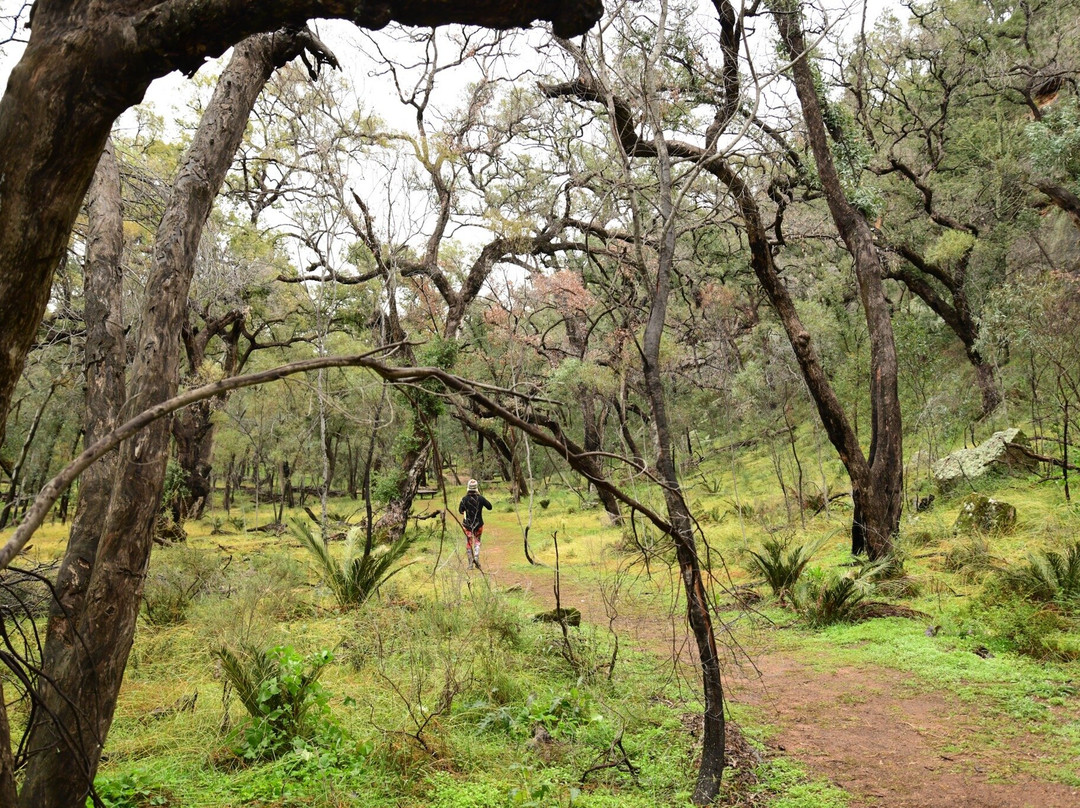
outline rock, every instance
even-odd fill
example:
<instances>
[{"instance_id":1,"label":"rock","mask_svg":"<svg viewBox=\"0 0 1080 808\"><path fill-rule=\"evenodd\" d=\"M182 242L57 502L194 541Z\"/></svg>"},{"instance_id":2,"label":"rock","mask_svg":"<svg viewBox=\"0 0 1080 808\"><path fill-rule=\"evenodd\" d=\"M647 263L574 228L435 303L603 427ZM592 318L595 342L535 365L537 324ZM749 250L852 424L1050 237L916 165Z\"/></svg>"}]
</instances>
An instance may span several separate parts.
<instances>
[{"instance_id":1,"label":"rock","mask_svg":"<svg viewBox=\"0 0 1080 808\"><path fill-rule=\"evenodd\" d=\"M953 526L953 531L958 534L985 533L999 534L1010 533L1015 526L1017 515L1015 507L1008 503L990 498L980 494L971 494L962 501L960 511Z\"/></svg>"},{"instance_id":2,"label":"rock","mask_svg":"<svg viewBox=\"0 0 1080 808\"><path fill-rule=\"evenodd\" d=\"M1027 445L1027 438L1020 429L1014 428L994 433L988 440L973 449L965 449L954 452L933 464L932 472L939 489L944 493L967 480L972 480L993 472L1012 471L1028 472L1035 469L1037 462L1009 444Z\"/></svg>"},{"instance_id":3,"label":"rock","mask_svg":"<svg viewBox=\"0 0 1080 808\"><path fill-rule=\"evenodd\" d=\"M557 623L564 619L568 626L580 626L581 620L581 612L577 608L571 607L566 607L560 610L556 609L535 615L532 619L537 622L553 622Z\"/></svg>"}]
</instances>

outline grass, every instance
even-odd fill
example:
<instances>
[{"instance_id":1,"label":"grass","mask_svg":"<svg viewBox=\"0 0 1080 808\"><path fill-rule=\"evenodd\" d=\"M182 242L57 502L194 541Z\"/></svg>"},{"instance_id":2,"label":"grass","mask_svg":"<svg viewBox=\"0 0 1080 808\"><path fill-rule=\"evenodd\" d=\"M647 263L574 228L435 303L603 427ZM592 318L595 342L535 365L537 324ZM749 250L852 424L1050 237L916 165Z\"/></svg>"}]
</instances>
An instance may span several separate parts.
<instances>
[{"instance_id":1,"label":"grass","mask_svg":"<svg viewBox=\"0 0 1080 808\"><path fill-rule=\"evenodd\" d=\"M211 518L188 525L190 547L228 562L225 585L198 592L181 623L139 626L101 776L115 791L186 806L461 806L564 805L587 806L686 806L693 783L693 743L681 720L701 710L692 666L677 671L650 655L631 651L636 619L672 612L679 623L678 578L666 563L668 548L657 537L642 536L655 550L648 567L626 548L625 527L610 527L601 507L585 508L577 496L554 486L535 495L550 503L531 512L530 549L545 568L531 571L520 549L528 502L514 503L498 486L485 492L495 505L484 540L505 547L508 567L533 574L537 589L549 587L556 534L564 579L589 588L621 582L615 604L623 637L613 680L602 673L613 646L602 613L573 634L580 663L574 668L561 653L559 628L530 622L539 605L526 593L489 589L463 572L463 542L455 526L421 536L402 560L414 562L356 612L342 612L317 582L301 548L287 539L244 531L213 535ZM884 619L812 629L772 602L760 608L756 619L734 610L721 613L736 640L748 648L775 647L826 674L842 666L875 666L900 671L911 693L941 692L975 721L973 743L1019 735L1046 755L1046 764L1029 764L1029 775L1080 785L1070 762L1080 757L1080 722L1075 720L1079 663L1038 661L1016 653L996 631L982 596L981 576L966 577L946 565L946 554L974 538L951 534L960 494L905 522L906 573L920 580L920 594L902 601L930 616L925 620ZM326 648L336 656L323 675L331 712L348 739L348 754L295 756L238 768L225 766L223 720L237 727L245 714L237 702L223 707L221 678L210 652L227 640L293 646L304 655ZM748 585L754 576L733 562L748 548L760 546L786 518L768 457L743 457L737 467L740 509L736 507L727 464L709 470L709 486L688 476L688 495L699 516L713 575L724 585ZM1014 534L987 538L987 553L1003 565L1018 564L1035 548L1064 549L1080 528L1080 514L1052 487L1005 479L990 492L1016 505L1020 520ZM847 795L781 756L767 759L756 772L759 803L776 808L838 808L849 803ZM848 569L847 509L840 505L783 529L798 543L823 542L814 562L826 571ZM550 747L531 743L528 705L549 705L577 690L604 720L571 721ZM618 731L638 773L636 782L624 769L603 769L580 785L581 772L604 754ZM737 721L759 745L775 735L767 714L734 704ZM35 535L31 554L44 561L59 557L67 529L55 523ZM148 717L198 691L194 711ZM663 507L655 491L641 490L642 499ZM348 513L356 504L341 501L331 509ZM441 508L440 499L418 503L423 509ZM168 554L155 552L153 565L167 564Z\"/></svg>"}]
</instances>

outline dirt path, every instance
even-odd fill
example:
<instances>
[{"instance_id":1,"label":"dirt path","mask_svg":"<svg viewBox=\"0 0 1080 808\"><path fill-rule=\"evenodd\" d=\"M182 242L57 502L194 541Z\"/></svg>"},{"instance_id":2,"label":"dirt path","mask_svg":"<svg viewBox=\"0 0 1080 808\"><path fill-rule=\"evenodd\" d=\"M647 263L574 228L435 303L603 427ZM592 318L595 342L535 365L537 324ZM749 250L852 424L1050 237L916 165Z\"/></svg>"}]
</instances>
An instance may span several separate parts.
<instances>
[{"instance_id":1,"label":"dirt path","mask_svg":"<svg viewBox=\"0 0 1080 808\"><path fill-rule=\"evenodd\" d=\"M989 739L974 730L981 720L976 708L945 692L916 692L906 685L904 673L881 667L837 668L823 673L767 647L752 654L757 671L728 672L726 684L730 698L756 707L762 720L779 730L770 743L777 752L800 761L808 769L854 795L853 806L871 808L1077 808L1080 804L1080 789L1036 779L1018 769L1038 760L1038 744L1020 734ZM551 569L526 567L521 545L493 536L485 542L482 559L488 580L499 587L522 586L540 601L554 607ZM624 641L664 657L672 654L670 603L642 603L615 624ZM581 608L585 622L606 623L602 600L596 592L576 581L573 568L564 567L561 584L563 605ZM679 624L675 636L682 637L686 631Z\"/></svg>"}]
</instances>

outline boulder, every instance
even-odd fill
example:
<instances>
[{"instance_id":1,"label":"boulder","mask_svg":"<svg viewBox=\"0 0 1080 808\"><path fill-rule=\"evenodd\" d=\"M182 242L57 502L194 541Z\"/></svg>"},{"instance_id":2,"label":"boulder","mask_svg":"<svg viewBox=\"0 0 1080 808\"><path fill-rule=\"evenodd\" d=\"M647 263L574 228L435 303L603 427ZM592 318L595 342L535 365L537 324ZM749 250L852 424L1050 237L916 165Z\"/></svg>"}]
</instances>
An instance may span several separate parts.
<instances>
[{"instance_id":1,"label":"boulder","mask_svg":"<svg viewBox=\"0 0 1080 808\"><path fill-rule=\"evenodd\" d=\"M933 464L932 470L936 484L943 493L947 493L966 480L973 480L991 473L1004 472L1030 472L1036 468L1037 462L1018 449L1015 445L1027 445L1027 438L1020 429L1013 428L995 433L978 447L956 451Z\"/></svg>"},{"instance_id":2,"label":"boulder","mask_svg":"<svg viewBox=\"0 0 1080 808\"><path fill-rule=\"evenodd\" d=\"M953 531L958 534L986 533L991 534L1003 534L1011 532L1015 526L1017 517L1016 508L1008 503L979 494L971 494L962 501L959 513L953 527Z\"/></svg>"},{"instance_id":3,"label":"boulder","mask_svg":"<svg viewBox=\"0 0 1080 808\"><path fill-rule=\"evenodd\" d=\"M581 612L577 608L571 607L565 607L562 609L554 609L550 611L534 615L533 620L537 622L553 622L557 623L565 621L568 626L580 626L581 620Z\"/></svg>"}]
</instances>

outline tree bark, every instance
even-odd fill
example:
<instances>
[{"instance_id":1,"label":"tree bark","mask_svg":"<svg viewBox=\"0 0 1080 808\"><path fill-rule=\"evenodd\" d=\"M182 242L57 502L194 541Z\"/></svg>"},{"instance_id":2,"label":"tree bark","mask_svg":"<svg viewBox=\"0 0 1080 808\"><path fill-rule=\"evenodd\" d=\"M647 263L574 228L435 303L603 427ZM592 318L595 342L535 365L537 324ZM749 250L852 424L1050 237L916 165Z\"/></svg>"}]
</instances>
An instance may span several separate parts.
<instances>
[{"instance_id":1,"label":"tree bark","mask_svg":"<svg viewBox=\"0 0 1080 808\"><path fill-rule=\"evenodd\" d=\"M159 420L121 446L111 486L103 486L94 508L103 510L91 569L82 569L83 560L65 557L65 567L80 571L80 602L50 622L44 658L50 661L36 687L42 716L30 730L27 764L19 803L22 808L65 808L82 803L90 787L112 719L132 639L159 509L169 446L169 419ZM299 33L255 36L236 47L180 168L156 237L131 378L130 400L141 409L173 397L179 384L179 346L197 247L214 199L238 147L253 103L276 66L295 56Z\"/></svg>"},{"instance_id":2,"label":"tree bark","mask_svg":"<svg viewBox=\"0 0 1080 808\"><path fill-rule=\"evenodd\" d=\"M599 19L603 9L599 0L538 0L528 3L403 0L373 4L347 0L267 0L257 3L234 0L128 0L118 3L71 3L64 0L40 0L34 5L31 37L23 55L11 73L0 106L0 174L4 179L0 221L0 342L0 439L2 443L11 397L49 298L53 273L63 257L69 235L113 122L124 110L140 101L152 80L177 69L193 74L207 58L215 57L247 36L285 26L299 27L312 17L347 18L367 28L380 28L392 21L423 26L460 23L502 28L526 26L538 19L550 19L560 37L581 34Z\"/></svg>"}]
</instances>

